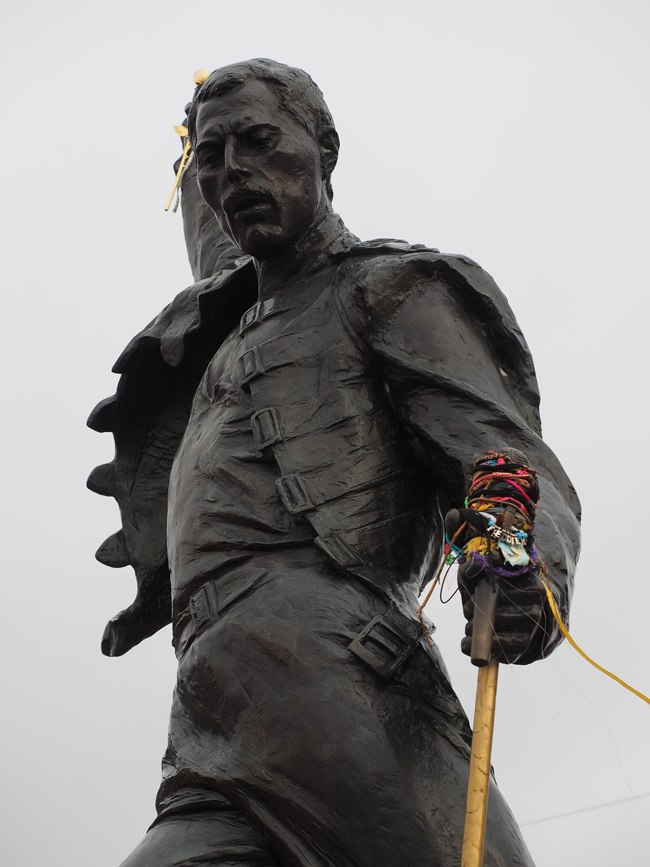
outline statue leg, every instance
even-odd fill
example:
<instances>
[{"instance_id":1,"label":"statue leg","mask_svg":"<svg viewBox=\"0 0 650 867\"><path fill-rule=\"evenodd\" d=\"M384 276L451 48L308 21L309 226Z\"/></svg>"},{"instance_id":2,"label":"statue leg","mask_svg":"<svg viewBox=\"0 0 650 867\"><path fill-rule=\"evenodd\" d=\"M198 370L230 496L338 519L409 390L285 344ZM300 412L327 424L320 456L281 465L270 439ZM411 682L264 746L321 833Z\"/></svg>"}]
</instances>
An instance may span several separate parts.
<instances>
[{"instance_id":1,"label":"statue leg","mask_svg":"<svg viewBox=\"0 0 650 867\"><path fill-rule=\"evenodd\" d=\"M120 867L277 867L278 863L263 837L235 808L203 813L172 816L154 825L133 852Z\"/></svg>"},{"instance_id":2,"label":"statue leg","mask_svg":"<svg viewBox=\"0 0 650 867\"><path fill-rule=\"evenodd\" d=\"M397 864L449 867L460 860L469 753L465 718L439 664L421 646L397 673L387 679L350 650L350 643L388 610L386 602L326 563L311 563L303 569L279 558L259 585L239 596L222 591L216 617L209 618L180 660L178 685L171 716L170 744L159 802L180 794L188 778L209 797L215 790L242 810L270 841L281 864L308 867L393 867ZM493 783L489 809L486 860L490 867L534 867L509 808ZM397 639L379 628L366 643L367 650L383 655Z\"/></svg>"}]
</instances>

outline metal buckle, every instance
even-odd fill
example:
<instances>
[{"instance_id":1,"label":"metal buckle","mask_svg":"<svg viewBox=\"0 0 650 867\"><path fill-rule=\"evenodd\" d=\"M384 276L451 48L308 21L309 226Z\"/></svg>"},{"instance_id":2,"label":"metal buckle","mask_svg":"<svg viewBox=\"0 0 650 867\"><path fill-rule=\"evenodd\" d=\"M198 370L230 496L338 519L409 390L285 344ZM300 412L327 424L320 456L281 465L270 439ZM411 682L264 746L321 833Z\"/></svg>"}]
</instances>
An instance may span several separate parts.
<instances>
[{"instance_id":1,"label":"metal buckle","mask_svg":"<svg viewBox=\"0 0 650 867\"><path fill-rule=\"evenodd\" d=\"M242 375L241 384L244 385L254 378L265 373L265 368L261 357L260 348L256 346L245 352L240 358L239 361Z\"/></svg>"},{"instance_id":2,"label":"metal buckle","mask_svg":"<svg viewBox=\"0 0 650 867\"><path fill-rule=\"evenodd\" d=\"M304 481L300 474L287 475L276 480L276 485L283 503L288 512L293 515L307 511L315 507Z\"/></svg>"},{"instance_id":3,"label":"metal buckle","mask_svg":"<svg viewBox=\"0 0 650 867\"><path fill-rule=\"evenodd\" d=\"M283 440L278 412L275 407L269 407L256 412L251 418L251 425L256 443L259 449L265 448L279 441Z\"/></svg>"},{"instance_id":4,"label":"metal buckle","mask_svg":"<svg viewBox=\"0 0 650 867\"><path fill-rule=\"evenodd\" d=\"M412 637L402 631L385 615L377 615L349 645L349 650L365 662L378 674L388 681L402 666L417 644L417 637Z\"/></svg>"},{"instance_id":5,"label":"metal buckle","mask_svg":"<svg viewBox=\"0 0 650 867\"><path fill-rule=\"evenodd\" d=\"M216 593L216 589L213 583L207 583L200 588L191 597L188 605L194 629L197 633L218 616L219 611Z\"/></svg>"},{"instance_id":6,"label":"metal buckle","mask_svg":"<svg viewBox=\"0 0 650 867\"><path fill-rule=\"evenodd\" d=\"M262 318L262 303L258 301L255 305L243 314L240 321L239 332L241 337L245 331L258 324Z\"/></svg>"}]
</instances>

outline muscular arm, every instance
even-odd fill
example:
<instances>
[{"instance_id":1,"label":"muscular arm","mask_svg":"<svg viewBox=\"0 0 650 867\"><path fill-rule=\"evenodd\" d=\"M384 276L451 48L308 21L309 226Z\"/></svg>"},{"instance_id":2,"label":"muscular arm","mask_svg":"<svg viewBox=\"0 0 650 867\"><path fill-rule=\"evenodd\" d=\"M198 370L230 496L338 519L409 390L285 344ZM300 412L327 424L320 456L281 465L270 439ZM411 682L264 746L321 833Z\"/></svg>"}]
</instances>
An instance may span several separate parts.
<instances>
[{"instance_id":1,"label":"muscular arm","mask_svg":"<svg viewBox=\"0 0 650 867\"><path fill-rule=\"evenodd\" d=\"M542 440L537 408L539 401L532 362L524 340L505 299L488 275L468 260L414 253L382 261L367 270L361 285L368 329L368 342L389 391L395 411L420 444L419 454L428 462L449 503L461 506L466 490L473 460L488 449L500 451L514 447L524 452L538 473L542 493L534 533L538 550L547 565L553 594L563 617L567 617L579 545L579 503L574 490L555 455ZM549 611L545 612L539 633L519 662L524 663L548 654L562 638Z\"/></svg>"}]
</instances>

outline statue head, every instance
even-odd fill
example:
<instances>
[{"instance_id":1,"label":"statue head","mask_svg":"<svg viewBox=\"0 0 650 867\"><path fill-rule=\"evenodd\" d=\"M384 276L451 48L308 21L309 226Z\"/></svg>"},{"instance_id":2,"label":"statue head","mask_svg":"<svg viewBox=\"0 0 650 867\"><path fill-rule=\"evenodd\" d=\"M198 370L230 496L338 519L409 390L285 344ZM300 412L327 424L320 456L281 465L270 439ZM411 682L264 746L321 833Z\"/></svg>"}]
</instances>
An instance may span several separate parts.
<instances>
[{"instance_id":1,"label":"statue head","mask_svg":"<svg viewBox=\"0 0 650 867\"><path fill-rule=\"evenodd\" d=\"M197 91L188 114L189 135L197 161L197 178L203 196L215 213L225 233L244 250L259 259L272 257L303 235L311 225L331 211L331 174L336 164L339 141L321 91L305 72L264 58L226 66L213 72Z\"/></svg>"}]
</instances>

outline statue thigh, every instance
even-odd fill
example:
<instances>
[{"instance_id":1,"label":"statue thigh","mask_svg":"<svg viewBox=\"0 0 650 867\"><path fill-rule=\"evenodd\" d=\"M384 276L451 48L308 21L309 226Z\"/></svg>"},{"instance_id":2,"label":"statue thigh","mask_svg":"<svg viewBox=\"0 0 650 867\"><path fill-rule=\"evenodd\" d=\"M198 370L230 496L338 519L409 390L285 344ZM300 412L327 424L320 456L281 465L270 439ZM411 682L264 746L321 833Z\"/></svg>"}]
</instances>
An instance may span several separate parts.
<instances>
[{"instance_id":1,"label":"statue thigh","mask_svg":"<svg viewBox=\"0 0 650 867\"><path fill-rule=\"evenodd\" d=\"M269 579L228 609L193 644L179 665L179 678L170 723L170 743L162 795L189 779L208 794L214 789L238 807L265 836L280 864L353 865L357 867L391 867L399 863L447 867L460 852L467 773L467 750L459 751L440 731L437 711L418 697L417 690L399 679L387 683L348 649L353 637L387 607L385 602L326 566L292 569L284 562L269 570ZM491 786L486 862L491 867L507 867L514 864L533 866L512 816L495 785ZM186 867L185 862L164 862L154 867ZM123 867L151 867L148 861L128 862ZM432 665L431 679L441 676Z\"/></svg>"}]
</instances>

